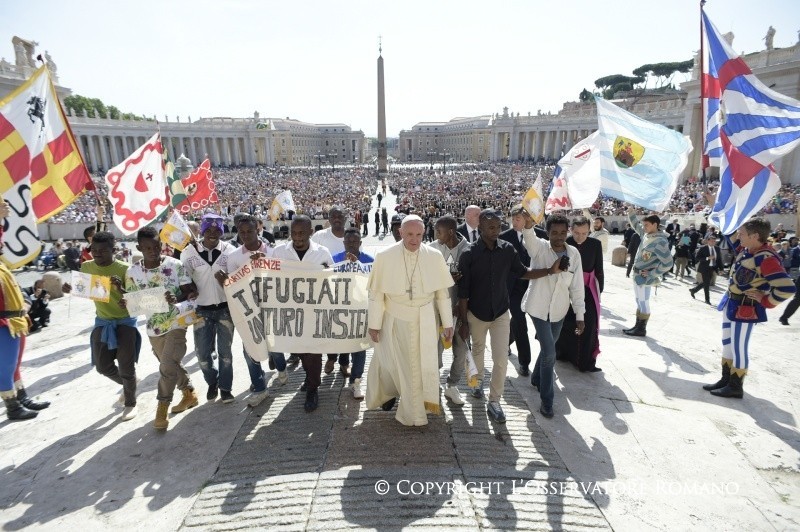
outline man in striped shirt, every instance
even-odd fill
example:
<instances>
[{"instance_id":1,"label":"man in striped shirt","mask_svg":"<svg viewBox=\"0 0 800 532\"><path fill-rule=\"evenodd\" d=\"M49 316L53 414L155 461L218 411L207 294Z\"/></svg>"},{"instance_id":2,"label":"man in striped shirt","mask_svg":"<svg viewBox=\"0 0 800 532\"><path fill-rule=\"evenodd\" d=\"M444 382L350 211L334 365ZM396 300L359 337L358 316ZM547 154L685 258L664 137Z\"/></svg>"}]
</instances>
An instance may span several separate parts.
<instances>
[{"instance_id":1,"label":"man in striped shirt","mask_svg":"<svg viewBox=\"0 0 800 532\"><path fill-rule=\"evenodd\" d=\"M777 255L766 242L770 234L770 224L766 220L755 218L742 225L737 234L739 241L739 252L734 262L727 292L718 308L723 311L722 326L722 376L718 382L702 386L714 395L722 397L742 398L744 378L749 366L749 342L753 326L758 323L767 321L766 308L773 308L793 296L796 289L790 277L783 268Z\"/></svg>"}]
</instances>

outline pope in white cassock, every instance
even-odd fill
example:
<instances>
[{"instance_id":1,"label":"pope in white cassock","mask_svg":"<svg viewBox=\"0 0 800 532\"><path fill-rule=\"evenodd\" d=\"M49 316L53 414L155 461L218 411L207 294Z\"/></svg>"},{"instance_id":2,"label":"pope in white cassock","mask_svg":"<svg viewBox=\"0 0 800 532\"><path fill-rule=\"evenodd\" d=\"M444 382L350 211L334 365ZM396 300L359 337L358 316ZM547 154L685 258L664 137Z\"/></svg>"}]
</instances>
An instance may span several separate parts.
<instances>
[{"instance_id":1,"label":"pope in white cassock","mask_svg":"<svg viewBox=\"0 0 800 532\"><path fill-rule=\"evenodd\" d=\"M402 424L412 426L427 425L427 413L440 414L438 352L437 348L439 324L443 325L445 337L452 339L453 329L452 309L448 289L454 282L441 252L422 244L424 224L421 218L411 214L402 221L400 232L402 240L376 255L368 285L369 295L369 334L375 345L374 355L369 368L366 396L366 408L390 410L400 396L396 419Z\"/></svg>"}]
</instances>

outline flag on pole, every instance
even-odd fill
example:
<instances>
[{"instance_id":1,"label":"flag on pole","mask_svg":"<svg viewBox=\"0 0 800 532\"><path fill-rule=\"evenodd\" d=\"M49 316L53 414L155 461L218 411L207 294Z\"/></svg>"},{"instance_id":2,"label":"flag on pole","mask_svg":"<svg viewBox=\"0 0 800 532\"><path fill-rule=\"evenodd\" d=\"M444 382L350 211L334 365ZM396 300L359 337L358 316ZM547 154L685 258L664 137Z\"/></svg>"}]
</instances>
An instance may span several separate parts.
<instances>
[{"instance_id":1,"label":"flag on pole","mask_svg":"<svg viewBox=\"0 0 800 532\"><path fill-rule=\"evenodd\" d=\"M187 223L178 211L173 210L160 232L161 241L173 248L182 251L191 240L193 235Z\"/></svg>"},{"instance_id":2,"label":"flag on pole","mask_svg":"<svg viewBox=\"0 0 800 532\"><path fill-rule=\"evenodd\" d=\"M556 167L551 185L551 189L545 205L545 213L550 214L555 211L564 210L571 210L572 206L570 201L565 172L558 164Z\"/></svg>"},{"instance_id":3,"label":"flag on pole","mask_svg":"<svg viewBox=\"0 0 800 532\"><path fill-rule=\"evenodd\" d=\"M281 213L284 213L288 211L295 211L296 207L290 190L284 190L275 197L269 210L270 219L274 222L280 218Z\"/></svg>"},{"instance_id":4,"label":"flag on pole","mask_svg":"<svg viewBox=\"0 0 800 532\"><path fill-rule=\"evenodd\" d=\"M800 101L785 96L767 87L755 77L744 61L722 37L703 10L702 14L703 44L706 51L703 66L701 94L705 124L704 152L707 164L720 167L720 187L709 219L726 235L731 234L761 209L779 190L781 182L772 164L800 144Z\"/></svg>"},{"instance_id":5,"label":"flag on pole","mask_svg":"<svg viewBox=\"0 0 800 532\"><path fill-rule=\"evenodd\" d=\"M523 206L531 216L535 224L539 224L544 218L544 205L542 189L542 185L541 168L534 183L530 188L529 188L522 201Z\"/></svg>"},{"instance_id":6,"label":"flag on pole","mask_svg":"<svg viewBox=\"0 0 800 532\"><path fill-rule=\"evenodd\" d=\"M124 235L130 235L158 218L171 205L162 145L160 141L160 132L156 134L124 161L110 170L105 177L109 190L109 200L113 206L113 221Z\"/></svg>"},{"instance_id":7,"label":"flag on pole","mask_svg":"<svg viewBox=\"0 0 800 532\"><path fill-rule=\"evenodd\" d=\"M581 140L564 155L558 164L562 171L563 180L566 184L566 191L572 209L581 209L591 207L597 199L602 184L600 162L600 137L598 132L594 132L585 139Z\"/></svg>"},{"instance_id":8,"label":"flag on pole","mask_svg":"<svg viewBox=\"0 0 800 532\"><path fill-rule=\"evenodd\" d=\"M27 263L39 255L40 245L36 223L48 219L68 206L85 190L95 188L62 110L47 68L43 66L34 72L30 79L0 101L0 193L10 205L10 215L4 220L5 245L2 252L2 259L11 269Z\"/></svg>"},{"instance_id":9,"label":"flag on pole","mask_svg":"<svg viewBox=\"0 0 800 532\"><path fill-rule=\"evenodd\" d=\"M163 155L165 173L169 189L171 205L173 209L183 212L182 207L188 205L186 192L179 174L169 155L168 149L164 146Z\"/></svg>"},{"instance_id":10,"label":"flag on pole","mask_svg":"<svg viewBox=\"0 0 800 532\"><path fill-rule=\"evenodd\" d=\"M665 210L676 188L680 174L687 165L692 146L687 137L664 126L647 121L599 97L595 97L598 119L598 141L600 149L599 160L602 192L611 197L658 212Z\"/></svg>"},{"instance_id":11,"label":"flag on pole","mask_svg":"<svg viewBox=\"0 0 800 532\"><path fill-rule=\"evenodd\" d=\"M211 169L211 164L209 159L205 159L190 175L181 180L183 190L185 190L186 200L180 204L179 211L184 214L194 210L204 209L211 204L219 203L219 201Z\"/></svg>"}]
</instances>

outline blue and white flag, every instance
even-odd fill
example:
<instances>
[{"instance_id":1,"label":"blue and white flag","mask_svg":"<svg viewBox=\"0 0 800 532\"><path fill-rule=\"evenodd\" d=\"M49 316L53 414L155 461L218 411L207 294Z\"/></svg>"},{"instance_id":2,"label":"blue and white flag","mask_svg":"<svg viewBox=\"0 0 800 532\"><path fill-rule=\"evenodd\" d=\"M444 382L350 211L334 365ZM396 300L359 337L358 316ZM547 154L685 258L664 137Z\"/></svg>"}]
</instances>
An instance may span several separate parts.
<instances>
[{"instance_id":1,"label":"blue and white flag","mask_svg":"<svg viewBox=\"0 0 800 532\"><path fill-rule=\"evenodd\" d=\"M800 142L800 102L769 89L753 75L750 69L723 38L703 11L702 21L705 55L701 88L705 121L704 165L720 166L720 188L709 219L726 235L731 234L760 210L779 190L781 183L772 163L795 148Z\"/></svg>"},{"instance_id":2,"label":"blue and white flag","mask_svg":"<svg viewBox=\"0 0 800 532\"><path fill-rule=\"evenodd\" d=\"M647 209L660 212L665 210L677 186L678 179L687 164L692 145L688 138L678 132L661 125L649 122L597 96L598 134L597 141L600 151L600 161L601 190L604 194Z\"/></svg>"}]
</instances>

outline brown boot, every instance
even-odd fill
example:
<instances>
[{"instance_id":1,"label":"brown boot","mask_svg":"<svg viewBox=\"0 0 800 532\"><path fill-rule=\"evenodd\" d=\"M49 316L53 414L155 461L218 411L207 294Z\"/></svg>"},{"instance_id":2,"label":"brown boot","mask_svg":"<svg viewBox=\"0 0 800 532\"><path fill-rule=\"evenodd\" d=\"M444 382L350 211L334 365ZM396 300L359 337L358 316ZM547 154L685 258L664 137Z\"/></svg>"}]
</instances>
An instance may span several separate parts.
<instances>
[{"instance_id":1,"label":"brown boot","mask_svg":"<svg viewBox=\"0 0 800 532\"><path fill-rule=\"evenodd\" d=\"M174 414L183 412L190 408L197 406L199 403L198 398L195 392L192 388L187 387L182 390L182 398L180 402L176 405L172 407L171 412Z\"/></svg>"},{"instance_id":2,"label":"brown boot","mask_svg":"<svg viewBox=\"0 0 800 532\"><path fill-rule=\"evenodd\" d=\"M154 428L158 430L166 430L169 424L168 415L169 403L165 401L159 401L157 407L156 417L154 423Z\"/></svg>"}]
</instances>

